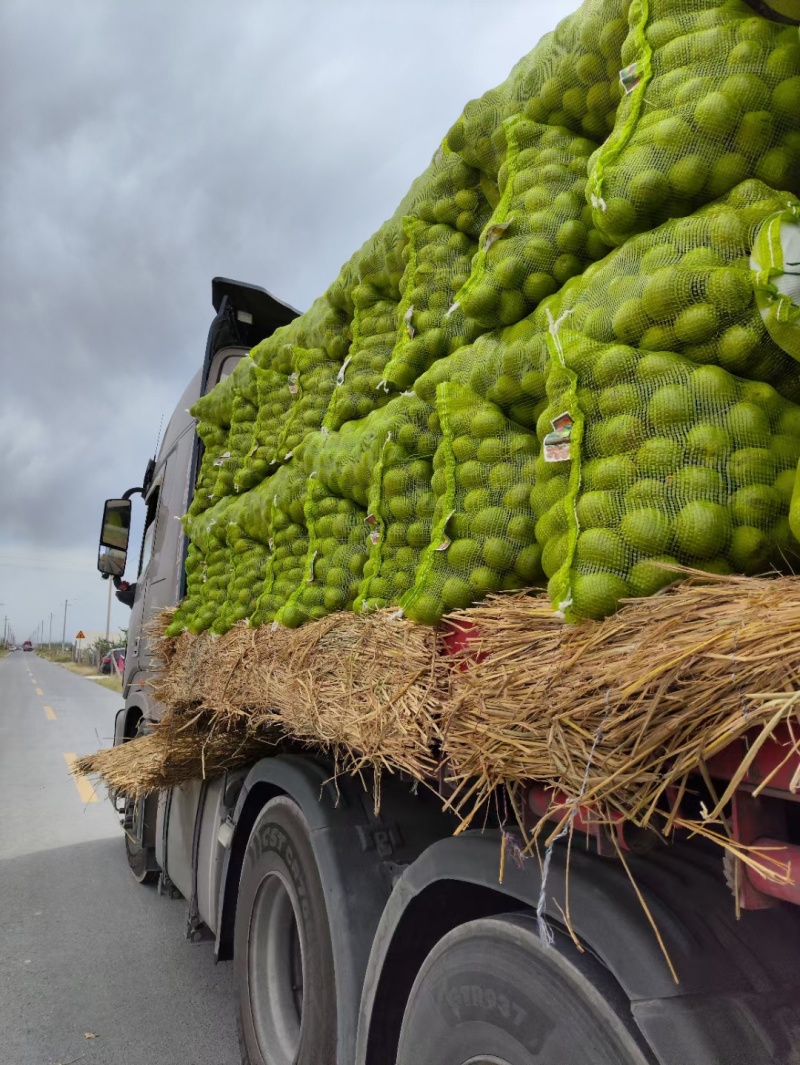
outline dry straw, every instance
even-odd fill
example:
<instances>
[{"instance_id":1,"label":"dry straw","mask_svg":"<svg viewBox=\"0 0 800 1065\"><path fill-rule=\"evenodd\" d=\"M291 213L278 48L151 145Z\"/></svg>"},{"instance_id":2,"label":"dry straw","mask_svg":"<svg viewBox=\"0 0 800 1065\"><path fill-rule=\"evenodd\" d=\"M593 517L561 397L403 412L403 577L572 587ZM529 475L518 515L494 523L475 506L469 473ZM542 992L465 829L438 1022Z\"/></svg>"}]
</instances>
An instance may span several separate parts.
<instances>
[{"instance_id":1,"label":"dry straw","mask_svg":"<svg viewBox=\"0 0 800 1065\"><path fill-rule=\"evenodd\" d=\"M121 746L105 749L77 761L73 769L76 775L101 775L111 790L137 799L191 780L210 778L264 756L276 753L277 733L270 739L266 732L256 736L241 726L227 727L204 714L186 717L169 710L149 735L144 735Z\"/></svg>"},{"instance_id":2,"label":"dry straw","mask_svg":"<svg viewBox=\"0 0 800 1065\"><path fill-rule=\"evenodd\" d=\"M685 794L690 774L704 774L707 760L746 733L753 753L771 740L779 724L797 725L800 670L800 578L712 578L687 571L688 579L655 597L627 602L617 614L603 621L570 627L557 622L547 600L523 595L497 596L452 618L453 624L470 630L470 642L452 673L452 692L442 724L443 750L454 792L449 801L467 823L496 786L534 779L552 790L551 813L561 818L551 837L567 822L578 798L601 821L618 817L668 833L674 826L703 828L678 821L677 799ZM725 804L746 772L749 756L703 820L719 823ZM784 759L799 756L800 737L779 750Z\"/></svg>"},{"instance_id":3,"label":"dry straw","mask_svg":"<svg viewBox=\"0 0 800 1065\"><path fill-rule=\"evenodd\" d=\"M568 825L578 800L601 822L620 818L667 833L679 827L715 837L744 860L758 860L718 836L725 806L756 751L773 742L778 725L788 725L789 743L779 749L782 759L799 757L800 579L715 577L686 571L686 579L656 597L628 602L610 619L569 627L557 618L546 597L504 593L451 617L449 625L469 631L468 644L455 658L442 654L441 632L400 619L390 610L363 617L342 612L296 630L238 625L223 637L206 634L159 641L163 668L153 684L154 695L170 712L156 734L83 760L81 772L102 774L113 787L140 793L243 763L280 737L332 752L339 770L401 770L421 780L444 775L451 793L448 802L466 826L497 787L505 785L514 796L524 781L534 780L551 789L552 838ZM714 754L746 734L751 749L730 785L716 795L705 765ZM677 805L697 775L705 778L711 805L703 821L683 821ZM157 620L149 635L154 641L169 619L168 613Z\"/></svg>"}]
</instances>

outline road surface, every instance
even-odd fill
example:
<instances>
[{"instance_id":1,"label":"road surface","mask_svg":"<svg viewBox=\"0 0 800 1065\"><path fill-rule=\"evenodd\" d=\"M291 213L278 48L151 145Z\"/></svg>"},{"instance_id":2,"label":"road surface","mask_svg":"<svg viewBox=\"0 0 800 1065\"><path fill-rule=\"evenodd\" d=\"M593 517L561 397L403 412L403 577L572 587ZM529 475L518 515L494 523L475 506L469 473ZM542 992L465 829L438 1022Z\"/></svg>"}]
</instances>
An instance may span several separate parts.
<instances>
[{"instance_id":1,"label":"road surface","mask_svg":"<svg viewBox=\"0 0 800 1065\"><path fill-rule=\"evenodd\" d=\"M69 756L85 754L112 742L114 714L122 702L118 694L30 653L16 651L0 660L0 1061L6 1065L236 1065L240 1061L235 1033L231 966L225 962L214 967L211 942L189 943L184 938L186 902L159 896L154 888L137 885L128 872L121 829L103 792L69 776Z\"/></svg>"}]
</instances>

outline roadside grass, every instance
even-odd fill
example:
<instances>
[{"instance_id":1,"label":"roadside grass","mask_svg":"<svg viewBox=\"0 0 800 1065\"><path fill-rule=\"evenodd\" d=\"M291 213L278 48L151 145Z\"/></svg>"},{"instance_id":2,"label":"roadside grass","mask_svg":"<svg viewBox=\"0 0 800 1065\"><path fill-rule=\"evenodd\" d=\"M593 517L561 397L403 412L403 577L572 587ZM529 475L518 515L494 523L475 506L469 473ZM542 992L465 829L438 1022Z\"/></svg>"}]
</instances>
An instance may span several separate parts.
<instances>
[{"instance_id":1,"label":"roadside grass","mask_svg":"<svg viewBox=\"0 0 800 1065\"><path fill-rule=\"evenodd\" d=\"M69 656L55 653L51 655L45 654L41 656L60 665L72 673L83 676L104 687L117 692L122 692L122 679L118 676L99 676L95 667L87 664L73 662Z\"/></svg>"}]
</instances>

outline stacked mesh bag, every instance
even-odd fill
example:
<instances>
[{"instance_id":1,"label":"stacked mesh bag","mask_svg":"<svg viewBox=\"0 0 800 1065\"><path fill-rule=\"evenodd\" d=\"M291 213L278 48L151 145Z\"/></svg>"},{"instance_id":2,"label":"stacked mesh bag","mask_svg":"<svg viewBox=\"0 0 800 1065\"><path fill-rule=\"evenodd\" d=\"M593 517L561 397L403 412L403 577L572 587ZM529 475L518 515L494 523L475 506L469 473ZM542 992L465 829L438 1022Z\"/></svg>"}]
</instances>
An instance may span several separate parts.
<instances>
[{"instance_id":1,"label":"stacked mesh bag","mask_svg":"<svg viewBox=\"0 0 800 1065\"><path fill-rule=\"evenodd\" d=\"M234 475L233 491L250 489L226 537L234 559L223 616L199 612L215 628L245 620L297 626L336 610L398 606L408 617L428 624L492 591L548 584L554 607L570 620L607 615L627 596L651 595L675 577L676 562L719 572L755 573L792 564L800 547L800 492L789 517L800 450L800 204L800 40L797 27L757 15L744 0L588 0L516 66L505 83L468 105L392 217L351 259L312 309L254 349L251 369L218 387L195 407L207 452L193 508L200 514L228 484L212 472L249 437L249 450ZM189 599L195 607L209 581L208 540L189 547Z\"/></svg>"}]
</instances>

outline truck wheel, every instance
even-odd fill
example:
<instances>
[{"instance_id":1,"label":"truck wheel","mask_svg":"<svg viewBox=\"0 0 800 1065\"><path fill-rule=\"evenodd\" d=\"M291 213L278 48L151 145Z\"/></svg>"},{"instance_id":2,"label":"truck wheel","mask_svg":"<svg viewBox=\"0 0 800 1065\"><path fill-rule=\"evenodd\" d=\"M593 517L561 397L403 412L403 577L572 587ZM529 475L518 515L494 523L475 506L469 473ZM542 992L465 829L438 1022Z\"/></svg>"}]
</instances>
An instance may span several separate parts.
<instances>
[{"instance_id":1,"label":"truck wheel","mask_svg":"<svg viewBox=\"0 0 800 1065\"><path fill-rule=\"evenodd\" d=\"M243 1065L327 1065L336 1059L336 1002L333 959L326 904L310 838L310 830L298 806L286 797L277 797L264 806L253 827L245 856L236 910L234 944L234 969L237 991L237 1019Z\"/></svg>"},{"instance_id":2,"label":"truck wheel","mask_svg":"<svg viewBox=\"0 0 800 1065\"><path fill-rule=\"evenodd\" d=\"M155 820L156 812L155 803L146 799L133 800L126 796L124 814L126 855L131 872L137 882L142 884L153 883L158 879L158 871L153 869L154 848L137 843L138 839L148 837L148 818Z\"/></svg>"},{"instance_id":3,"label":"truck wheel","mask_svg":"<svg viewBox=\"0 0 800 1065\"><path fill-rule=\"evenodd\" d=\"M557 933L555 945L547 949L540 940L535 920L527 915L508 915L472 921L449 932L430 952L414 982L403 1019L397 1065L417 1065L435 1061L437 1065L649 1065L654 1062L634 1030L628 1000L615 982L589 953L580 954L568 938Z\"/></svg>"}]
</instances>

